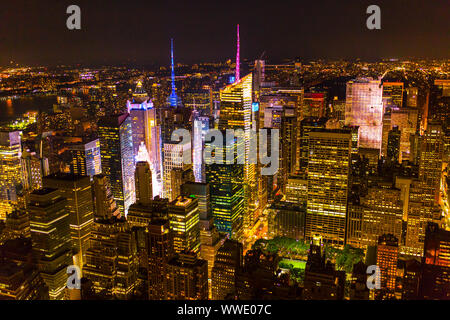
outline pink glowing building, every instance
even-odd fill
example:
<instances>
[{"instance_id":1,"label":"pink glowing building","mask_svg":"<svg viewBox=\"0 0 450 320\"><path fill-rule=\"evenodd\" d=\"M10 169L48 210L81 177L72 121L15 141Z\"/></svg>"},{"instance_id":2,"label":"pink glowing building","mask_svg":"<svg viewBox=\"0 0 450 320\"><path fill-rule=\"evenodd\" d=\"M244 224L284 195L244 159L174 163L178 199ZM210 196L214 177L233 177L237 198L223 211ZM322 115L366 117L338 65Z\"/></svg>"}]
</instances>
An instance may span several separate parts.
<instances>
[{"instance_id":1,"label":"pink glowing building","mask_svg":"<svg viewBox=\"0 0 450 320\"><path fill-rule=\"evenodd\" d=\"M347 82L346 92L345 125L359 126L360 143L360 147L364 148L381 149L383 120L382 85L380 80L374 80L371 78L361 78Z\"/></svg>"}]
</instances>

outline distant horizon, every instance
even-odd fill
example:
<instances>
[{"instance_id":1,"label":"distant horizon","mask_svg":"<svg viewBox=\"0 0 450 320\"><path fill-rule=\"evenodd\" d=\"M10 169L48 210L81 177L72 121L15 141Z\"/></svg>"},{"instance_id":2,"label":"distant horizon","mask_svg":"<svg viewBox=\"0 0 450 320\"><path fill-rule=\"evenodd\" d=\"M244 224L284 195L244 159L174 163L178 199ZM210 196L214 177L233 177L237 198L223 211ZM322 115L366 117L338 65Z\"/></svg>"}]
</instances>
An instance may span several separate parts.
<instances>
[{"instance_id":1,"label":"distant horizon","mask_svg":"<svg viewBox=\"0 0 450 320\"><path fill-rule=\"evenodd\" d=\"M392 58L394 57L364 59L359 57L347 58L322 58L318 57L314 58L298 58L300 57L284 58L275 60L263 58L268 65L278 65L289 64L297 61L304 64L311 62L323 61L326 62L348 62L352 63L359 62L375 63L380 62L398 62L409 61L413 62L426 60L427 61L443 61L450 60L450 56L445 58L433 57L404 57ZM46 68L78 67L89 68L116 67L123 67L138 68L142 67L146 68L151 67L170 67L170 60L167 64L151 63L121 62L112 63L114 62L104 64L92 62L92 63L77 62L71 63L47 64L22 64L13 60L8 64L0 65L0 68L9 68L22 67L37 68L41 67ZM231 58L225 60L197 61L187 62L181 61L175 62L175 67L181 66L189 66L207 64L225 64L229 59L233 65L236 62ZM253 59L245 58L241 60L241 64L251 64L259 58Z\"/></svg>"},{"instance_id":2,"label":"distant horizon","mask_svg":"<svg viewBox=\"0 0 450 320\"><path fill-rule=\"evenodd\" d=\"M263 3L249 0L244 2L229 0L225 2L200 0L191 2L173 1L169 3L134 0L114 2L77 0L76 4L81 9L81 30L70 30L66 27L67 7L75 3L67 0L55 1L16 0L0 4L0 65L8 65L11 60L21 65L115 65L126 64L149 65L170 65L170 38L174 38L174 53L175 63L195 64L201 61L214 62L233 59L236 51L236 25L240 24L240 49L241 59L256 59L264 53L270 60L279 61L290 56L305 59L361 59L365 61L378 60L387 57L402 59L406 57L428 57L436 59L447 59L450 51L450 25L448 21L449 1L396 0L387 2L381 1L355 0L341 1L331 0ZM370 30L366 27L367 7L375 3L381 8L381 30Z\"/></svg>"}]
</instances>

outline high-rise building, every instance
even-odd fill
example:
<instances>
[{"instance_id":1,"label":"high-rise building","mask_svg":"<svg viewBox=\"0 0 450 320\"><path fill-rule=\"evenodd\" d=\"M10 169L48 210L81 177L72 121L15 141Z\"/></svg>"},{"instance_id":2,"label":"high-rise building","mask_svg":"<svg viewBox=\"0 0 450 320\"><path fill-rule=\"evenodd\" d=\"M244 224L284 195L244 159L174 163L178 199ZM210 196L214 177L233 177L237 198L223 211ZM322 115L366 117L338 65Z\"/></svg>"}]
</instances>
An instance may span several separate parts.
<instances>
[{"instance_id":1,"label":"high-rise building","mask_svg":"<svg viewBox=\"0 0 450 320\"><path fill-rule=\"evenodd\" d=\"M106 175L109 179L113 196L122 214L126 216L129 206L135 202L134 181L134 175L135 165L133 153L133 144L131 126L131 119L128 113L104 117L99 121L98 130L101 149L102 173Z\"/></svg>"},{"instance_id":2,"label":"high-rise building","mask_svg":"<svg viewBox=\"0 0 450 320\"><path fill-rule=\"evenodd\" d=\"M401 200L401 191L395 188L378 186L380 187L372 187L368 188L367 195L361 198L360 202L364 208L362 220L361 233L361 238L363 245L369 246L373 246L377 244L378 238L384 234L391 234L398 239L401 239L402 235L403 204Z\"/></svg>"},{"instance_id":3,"label":"high-rise building","mask_svg":"<svg viewBox=\"0 0 450 320\"><path fill-rule=\"evenodd\" d=\"M268 209L268 232L271 238L280 237L285 237L298 240L303 240L305 232L305 223L306 213L305 206L295 203L280 201L274 201Z\"/></svg>"},{"instance_id":4,"label":"high-rise building","mask_svg":"<svg viewBox=\"0 0 450 320\"><path fill-rule=\"evenodd\" d=\"M404 86L403 82L384 82L383 85L383 98L387 98L391 100L393 104L400 108L403 106L403 96Z\"/></svg>"},{"instance_id":5,"label":"high-rise building","mask_svg":"<svg viewBox=\"0 0 450 320\"><path fill-rule=\"evenodd\" d=\"M311 117L316 119L321 118L325 116L325 99L326 97L324 93L305 93L304 96L302 111L302 117L305 118Z\"/></svg>"},{"instance_id":6,"label":"high-rise building","mask_svg":"<svg viewBox=\"0 0 450 320\"><path fill-rule=\"evenodd\" d=\"M429 194L433 196L435 201L437 201L439 197L442 169L442 162L444 149L442 125L429 123L427 128L422 138L422 142L419 165L419 179L425 183L429 189Z\"/></svg>"},{"instance_id":7,"label":"high-rise building","mask_svg":"<svg viewBox=\"0 0 450 320\"><path fill-rule=\"evenodd\" d=\"M407 103L407 107L411 107L416 108L417 106L418 92L418 88L416 87L408 87L407 89L406 87Z\"/></svg>"},{"instance_id":8,"label":"high-rise building","mask_svg":"<svg viewBox=\"0 0 450 320\"><path fill-rule=\"evenodd\" d=\"M374 80L367 77L347 82L346 99L345 124L350 125L359 126L360 142L360 147L367 148L381 149L382 133L383 106L382 99L382 85L380 80Z\"/></svg>"},{"instance_id":9,"label":"high-rise building","mask_svg":"<svg viewBox=\"0 0 450 320\"><path fill-rule=\"evenodd\" d=\"M239 143L244 143L244 167L243 176L244 200L243 223L246 229L251 228L254 222L252 208L256 211L257 195L257 168L256 163L252 163L251 158L255 150L251 150L252 130L256 130L255 126L257 120L252 113L252 72L246 76L227 86L220 91L220 114L218 128L220 130L232 129L237 130L242 130L244 139L238 139Z\"/></svg>"},{"instance_id":10,"label":"high-rise building","mask_svg":"<svg viewBox=\"0 0 450 320\"><path fill-rule=\"evenodd\" d=\"M83 143L76 143L69 146L70 151L72 156L70 167L71 167L71 171L74 175L78 175L89 176L92 181L94 175L102 173L101 164L100 142L98 138L89 142Z\"/></svg>"},{"instance_id":11,"label":"high-rise building","mask_svg":"<svg viewBox=\"0 0 450 320\"><path fill-rule=\"evenodd\" d=\"M192 151L193 159L193 168L195 180L197 182L205 182L205 166L204 159L203 155L205 147L205 136L209 129L209 117L198 116L198 112L194 112L193 127L193 153Z\"/></svg>"},{"instance_id":12,"label":"high-rise building","mask_svg":"<svg viewBox=\"0 0 450 320\"><path fill-rule=\"evenodd\" d=\"M17 131L0 131L0 220L5 220L6 214L12 212L14 205L17 204L17 189L21 183L22 179L21 174L21 132Z\"/></svg>"},{"instance_id":13,"label":"high-rise building","mask_svg":"<svg viewBox=\"0 0 450 320\"><path fill-rule=\"evenodd\" d=\"M302 172L306 172L308 164L309 152L308 153L309 147L309 133L313 130L317 128L325 128L326 122L327 121L325 118L319 119L307 118L302 120L299 127L300 137L299 136L300 142L300 148L299 155L300 153L299 164L300 169Z\"/></svg>"},{"instance_id":14,"label":"high-rise building","mask_svg":"<svg viewBox=\"0 0 450 320\"><path fill-rule=\"evenodd\" d=\"M37 268L34 264L33 257L31 238L20 238L12 240L8 240L0 246L0 300L49 300L49 295L48 288L42 278Z\"/></svg>"},{"instance_id":15,"label":"high-rise building","mask_svg":"<svg viewBox=\"0 0 450 320\"><path fill-rule=\"evenodd\" d=\"M167 275L166 279L167 283L167 298L170 300L208 300L208 278L207 261L198 259L195 253L188 252L190 253L183 252L178 256L171 259L168 264L167 269Z\"/></svg>"},{"instance_id":16,"label":"high-rise building","mask_svg":"<svg viewBox=\"0 0 450 320\"><path fill-rule=\"evenodd\" d=\"M35 152L29 152L26 150L22 152L21 162L22 168L22 180L24 189L30 191L42 188L42 177L49 174L48 159L37 156Z\"/></svg>"},{"instance_id":17,"label":"high-rise building","mask_svg":"<svg viewBox=\"0 0 450 320\"><path fill-rule=\"evenodd\" d=\"M184 251L195 252L193 253L198 254L200 250L200 232L198 204L198 200L193 197L178 196L178 197L169 203L168 211L171 229L173 233L174 250L176 253L180 253Z\"/></svg>"},{"instance_id":18,"label":"high-rise building","mask_svg":"<svg viewBox=\"0 0 450 320\"><path fill-rule=\"evenodd\" d=\"M164 143L164 161L163 166L164 170L163 179L164 184L163 187L163 197L167 198L171 201L181 194L180 186L184 183L190 181L194 181L191 159L191 141L184 141L182 142Z\"/></svg>"},{"instance_id":19,"label":"high-rise building","mask_svg":"<svg viewBox=\"0 0 450 320\"><path fill-rule=\"evenodd\" d=\"M345 232L347 209L347 201L349 189L349 180L351 157L352 135L350 130L338 129L317 129L309 133L308 183L308 191L305 235L307 239L311 239L316 235L321 235L324 241L339 245L343 245L345 241Z\"/></svg>"},{"instance_id":20,"label":"high-rise building","mask_svg":"<svg viewBox=\"0 0 450 320\"><path fill-rule=\"evenodd\" d=\"M241 243L237 241L227 239L219 249L214 260L214 266L212 270L212 300L224 300L228 294L233 294L235 290L236 274L237 270L243 266L243 248Z\"/></svg>"},{"instance_id":21,"label":"high-rise building","mask_svg":"<svg viewBox=\"0 0 450 320\"><path fill-rule=\"evenodd\" d=\"M107 220L99 220L95 222L90 240L90 244L86 254L86 262L83 271L83 276L90 280L92 284L92 290L103 299L111 298L124 299L129 299L132 295L137 284L138 270L138 261L135 234L131 229L124 219L120 220L114 218Z\"/></svg>"},{"instance_id":22,"label":"high-rise building","mask_svg":"<svg viewBox=\"0 0 450 320\"><path fill-rule=\"evenodd\" d=\"M441 299L450 300L450 232L442 229L435 223L429 223L427 226L424 247L424 256L422 261L423 265L422 270L422 281L420 291L421 297L427 299Z\"/></svg>"},{"instance_id":23,"label":"high-rise building","mask_svg":"<svg viewBox=\"0 0 450 320\"><path fill-rule=\"evenodd\" d=\"M384 234L379 237L377 247L377 265L380 269L380 279L381 289L377 293L377 298L386 298L393 297L396 288L397 268L397 263L399 255L399 239L391 234Z\"/></svg>"},{"instance_id":24,"label":"high-rise building","mask_svg":"<svg viewBox=\"0 0 450 320\"><path fill-rule=\"evenodd\" d=\"M397 126L396 126L391 130L389 131L387 145L387 158L390 162L395 164L399 162L400 148L400 141L401 133Z\"/></svg>"},{"instance_id":25,"label":"high-rise building","mask_svg":"<svg viewBox=\"0 0 450 320\"><path fill-rule=\"evenodd\" d=\"M210 154L214 152L217 158L220 154L225 160L227 152L234 154L232 165L225 163L214 163L212 159L206 158L206 181L210 187L212 213L214 220L214 224L219 232L227 233L232 239L239 239L242 235L244 205L243 164L238 163L237 144L235 141L224 141L223 148L215 147L208 142L204 149L210 152L204 154Z\"/></svg>"},{"instance_id":26,"label":"high-rise building","mask_svg":"<svg viewBox=\"0 0 450 320\"><path fill-rule=\"evenodd\" d=\"M120 217L120 213L116 203L112 195L108 177L103 174L98 175L94 176L93 183L94 209L94 214L95 220L108 220L113 217Z\"/></svg>"},{"instance_id":27,"label":"high-rise building","mask_svg":"<svg viewBox=\"0 0 450 320\"><path fill-rule=\"evenodd\" d=\"M212 214L210 196L209 185L205 183L197 183L189 182L182 185L182 194L187 197L192 196L196 197L198 201L200 224L200 258L208 262L209 299L212 297L212 289L211 285L212 277L212 270L217 252L225 240L224 234L220 234L214 224Z\"/></svg>"},{"instance_id":28,"label":"high-rise building","mask_svg":"<svg viewBox=\"0 0 450 320\"><path fill-rule=\"evenodd\" d=\"M51 300L61 300L64 298L67 281L67 267L73 264L72 255L72 247L69 212L66 210L67 200L62 197L58 189L44 188L33 191L30 195L30 198L27 209L30 215L31 237L39 271L49 290L49 296Z\"/></svg>"},{"instance_id":29,"label":"high-rise building","mask_svg":"<svg viewBox=\"0 0 450 320\"><path fill-rule=\"evenodd\" d=\"M152 177L152 173L149 166L148 162L144 161L136 162L135 179L136 201L144 204L149 203L153 198Z\"/></svg>"},{"instance_id":30,"label":"high-rise building","mask_svg":"<svg viewBox=\"0 0 450 320\"><path fill-rule=\"evenodd\" d=\"M154 106L153 101L149 99L147 94L143 88L142 84L139 80L137 84L131 100L127 100L127 108L131 118L131 126L133 145L133 154L135 161L148 161L151 169L154 181L154 186L153 186L155 193L159 195L161 179L161 170L162 166L161 159L162 155L161 154L162 147L161 142L161 128L157 110ZM141 160L140 152L144 152L145 154Z\"/></svg>"},{"instance_id":31,"label":"high-rise building","mask_svg":"<svg viewBox=\"0 0 450 320\"><path fill-rule=\"evenodd\" d=\"M168 262L174 257L172 233L170 229L170 223L167 219L155 218L148 224L147 231L147 243L148 265L148 298L151 300L163 300L167 299L168 291L166 279L168 270Z\"/></svg>"},{"instance_id":32,"label":"high-rise building","mask_svg":"<svg viewBox=\"0 0 450 320\"><path fill-rule=\"evenodd\" d=\"M58 189L62 197L67 199L66 211L68 212L70 224L72 243L72 248L74 252L74 262L82 269L85 259L85 255L89 245L89 240L94 219L92 191L89 176L84 176L62 173L58 173L47 176L43 178L43 187Z\"/></svg>"}]
</instances>

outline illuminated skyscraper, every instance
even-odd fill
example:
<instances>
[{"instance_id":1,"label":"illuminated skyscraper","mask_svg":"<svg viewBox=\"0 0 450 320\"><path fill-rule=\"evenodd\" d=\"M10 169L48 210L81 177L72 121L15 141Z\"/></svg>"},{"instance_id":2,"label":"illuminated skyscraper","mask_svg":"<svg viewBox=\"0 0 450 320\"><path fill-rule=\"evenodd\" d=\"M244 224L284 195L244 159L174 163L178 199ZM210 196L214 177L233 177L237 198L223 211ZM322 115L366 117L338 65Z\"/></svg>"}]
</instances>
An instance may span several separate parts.
<instances>
[{"instance_id":1,"label":"illuminated skyscraper","mask_svg":"<svg viewBox=\"0 0 450 320\"><path fill-rule=\"evenodd\" d=\"M94 214L95 220L108 220L114 217L120 217L120 212L114 199L111 190L108 178L105 175L102 174L94 176L93 183L94 207Z\"/></svg>"},{"instance_id":2,"label":"illuminated skyscraper","mask_svg":"<svg viewBox=\"0 0 450 320\"><path fill-rule=\"evenodd\" d=\"M403 96L404 86L403 82L384 82L383 85L383 98L387 98L391 100L393 104L400 108L403 106Z\"/></svg>"},{"instance_id":3,"label":"illuminated skyscraper","mask_svg":"<svg viewBox=\"0 0 450 320\"><path fill-rule=\"evenodd\" d=\"M133 293L136 285L138 272L138 261L135 235L125 220L118 220L114 218L109 220L99 220L95 222L90 240L90 245L86 255L86 262L83 271L83 276L91 281L93 291L98 294L104 299L112 298L123 299L129 299Z\"/></svg>"},{"instance_id":4,"label":"illuminated skyscraper","mask_svg":"<svg viewBox=\"0 0 450 320\"><path fill-rule=\"evenodd\" d=\"M74 252L74 262L82 269L85 259L86 252L89 245L89 240L94 219L92 191L89 177L76 175L59 173L47 176L43 178L43 187L58 189L62 197L67 198L66 210L69 214L72 243L72 247Z\"/></svg>"},{"instance_id":5,"label":"illuminated skyscraper","mask_svg":"<svg viewBox=\"0 0 450 320\"><path fill-rule=\"evenodd\" d=\"M401 239L402 233L403 204L401 200L401 190L388 186L370 187L367 192L367 196L361 197L360 203L364 208L363 212L361 232L361 238L363 245L368 245L372 246L376 245L378 238L384 234L393 234L397 239Z\"/></svg>"},{"instance_id":6,"label":"illuminated skyscraper","mask_svg":"<svg viewBox=\"0 0 450 320\"><path fill-rule=\"evenodd\" d=\"M440 188L442 171L442 162L444 150L442 125L429 123L427 128L422 138L422 142L419 165L419 179L425 183L429 188L429 194L434 196L434 200L437 201L439 197Z\"/></svg>"},{"instance_id":7,"label":"illuminated skyscraper","mask_svg":"<svg viewBox=\"0 0 450 320\"><path fill-rule=\"evenodd\" d=\"M237 241L227 239L219 249L217 253L212 271L212 300L224 300L228 294L234 293L235 289L236 273L238 269L242 267L243 261L243 248L241 243Z\"/></svg>"},{"instance_id":8,"label":"illuminated skyscraper","mask_svg":"<svg viewBox=\"0 0 450 320\"><path fill-rule=\"evenodd\" d=\"M17 189L21 182L21 133L18 131L1 131L0 134L0 220L4 220L6 218L6 214L12 212L14 205L17 204Z\"/></svg>"},{"instance_id":9,"label":"illuminated skyscraper","mask_svg":"<svg viewBox=\"0 0 450 320\"><path fill-rule=\"evenodd\" d=\"M75 175L85 175L89 176L92 180L94 175L101 173L101 164L100 145L100 141L96 139L86 143L79 143L68 146L72 155L71 168L71 172Z\"/></svg>"},{"instance_id":10,"label":"illuminated skyscraper","mask_svg":"<svg viewBox=\"0 0 450 320\"><path fill-rule=\"evenodd\" d=\"M152 200L153 198L152 177L152 173L149 165L147 161L141 161L136 163L135 179L136 201L145 204Z\"/></svg>"},{"instance_id":11,"label":"illuminated skyscraper","mask_svg":"<svg viewBox=\"0 0 450 320\"><path fill-rule=\"evenodd\" d=\"M381 290L377 294L378 297L383 298L393 297L395 289L396 284L397 270L397 265L399 254L399 240L394 235L390 234L384 234L379 237L377 247L377 265L380 269L380 276Z\"/></svg>"},{"instance_id":12,"label":"illuminated skyscraper","mask_svg":"<svg viewBox=\"0 0 450 320\"><path fill-rule=\"evenodd\" d=\"M48 158L41 158L33 152L24 151L21 158L22 172L22 177L23 185L25 189L30 191L42 188L42 177L49 174Z\"/></svg>"},{"instance_id":13,"label":"illuminated skyscraper","mask_svg":"<svg viewBox=\"0 0 450 320\"><path fill-rule=\"evenodd\" d=\"M443 299L448 300L450 297L450 232L442 229L435 223L429 223L427 226L424 247L424 254L422 271L421 296L426 299Z\"/></svg>"},{"instance_id":14,"label":"illuminated skyscraper","mask_svg":"<svg viewBox=\"0 0 450 320\"><path fill-rule=\"evenodd\" d=\"M187 253L185 252L170 260L167 267L167 291L169 300L208 300L208 280L207 261L198 259L195 253Z\"/></svg>"},{"instance_id":15,"label":"illuminated skyscraper","mask_svg":"<svg viewBox=\"0 0 450 320\"><path fill-rule=\"evenodd\" d=\"M366 148L381 149L382 133L383 108L382 97L382 85L380 80L362 78L347 82L346 99L345 124L348 125L359 126L360 144L361 147Z\"/></svg>"},{"instance_id":16,"label":"illuminated skyscraper","mask_svg":"<svg viewBox=\"0 0 450 320\"><path fill-rule=\"evenodd\" d=\"M191 141L183 141L181 142L164 143L164 161L163 166L164 170L163 181L164 182L163 189L163 197L167 198L171 201L181 194L180 188L183 183L190 181L194 181L193 167L191 159Z\"/></svg>"},{"instance_id":17,"label":"illuminated skyscraper","mask_svg":"<svg viewBox=\"0 0 450 320\"><path fill-rule=\"evenodd\" d=\"M170 226L173 234L174 250L176 253L180 253L184 251L192 252L198 254L200 250L200 232L198 204L198 200L193 197L179 196L168 205L169 213Z\"/></svg>"},{"instance_id":18,"label":"illuminated skyscraper","mask_svg":"<svg viewBox=\"0 0 450 320\"><path fill-rule=\"evenodd\" d=\"M30 199L27 209L30 215L31 236L38 267L41 275L49 289L49 295L51 300L63 300L67 281L67 267L73 264L72 259L72 245L70 227L69 225L70 221L69 212L66 210L67 200L60 196L60 192L57 189L45 188L33 191L30 195Z\"/></svg>"},{"instance_id":19,"label":"illuminated skyscraper","mask_svg":"<svg viewBox=\"0 0 450 320\"><path fill-rule=\"evenodd\" d=\"M306 118L301 121L299 128L300 136L300 148L299 155L300 153L299 164L301 172L306 172L308 164L309 152L308 153L309 147L309 134L313 129L318 128L325 128L327 119L323 118L319 119L310 118Z\"/></svg>"},{"instance_id":20,"label":"illuminated skyscraper","mask_svg":"<svg viewBox=\"0 0 450 320\"><path fill-rule=\"evenodd\" d=\"M220 114L218 128L220 130L232 129L237 130L242 130L243 139L237 139L238 143L244 143L244 155L237 154L238 157L244 156L244 170L243 174L244 198L243 222L246 229L252 227L254 222L252 218L257 200L257 171L256 161L251 161L251 157L255 155L256 151L251 146L252 130L256 130L256 118L252 118L252 84L253 82L252 73L251 73L232 84L227 86L220 91ZM238 145L237 150L241 149ZM256 145L255 140L253 144Z\"/></svg>"},{"instance_id":21,"label":"illuminated skyscraper","mask_svg":"<svg viewBox=\"0 0 450 320\"><path fill-rule=\"evenodd\" d=\"M212 213L214 220L214 224L219 231L227 233L233 239L240 239L242 235L244 206L243 165L238 163L237 146L235 141L224 141L223 148L214 147L215 157L222 153L222 158L225 159L227 152L234 153L233 164L222 163L224 164L213 163L211 158L206 159L206 181L210 187ZM205 148L210 155L213 145L207 142Z\"/></svg>"},{"instance_id":22,"label":"illuminated skyscraper","mask_svg":"<svg viewBox=\"0 0 450 320\"><path fill-rule=\"evenodd\" d=\"M399 161L400 147L400 143L401 133L397 126L390 131L389 130L387 145L387 159L392 163L398 163Z\"/></svg>"},{"instance_id":23,"label":"illuminated skyscraper","mask_svg":"<svg viewBox=\"0 0 450 320\"><path fill-rule=\"evenodd\" d=\"M174 257L173 244L173 239L169 221L165 219L155 218L148 225L146 234L147 238L148 264L148 295L149 300L163 300L167 299L168 291L166 278L168 270L168 262Z\"/></svg>"},{"instance_id":24,"label":"illuminated skyscraper","mask_svg":"<svg viewBox=\"0 0 450 320\"><path fill-rule=\"evenodd\" d=\"M99 122L98 129L101 151L102 171L109 179L113 196L122 214L127 214L129 206L135 202L135 184L134 179L135 163L133 155L133 146L131 126L131 119L128 113L110 116L102 118Z\"/></svg>"},{"instance_id":25,"label":"illuminated skyscraper","mask_svg":"<svg viewBox=\"0 0 450 320\"><path fill-rule=\"evenodd\" d=\"M305 93L303 102L304 104L302 108L302 118L306 118L310 117L318 119L324 117L325 115L325 97L326 99L325 93Z\"/></svg>"},{"instance_id":26,"label":"illuminated skyscraper","mask_svg":"<svg viewBox=\"0 0 450 320\"><path fill-rule=\"evenodd\" d=\"M160 194L161 174L161 127L156 108L154 108L154 103L149 98L142 86L142 83L139 81L133 94L132 99L127 101L127 108L131 118L131 127L133 143L133 154L136 162L145 160L149 161L153 177L154 183L153 187L156 194ZM148 155L148 159L140 159L141 148L145 149Z\"/></svg>"},{"instance_id":27,"label":"illuminated skyscraper","mask_svg":"<svg viewBox=\"0 0 450 320\"><path fill-rule=\"evenodd\" d=\"M327 242L339 245L343 245L345 240L345 229L347 209L347 202L349 186L349 180L351 157L352 137L351 130L337 129L332 130L322 129L317 129L309 133L308 183L308 190L306 224L306 230L305 235L307 239L312 239L315 235L319 235Z\"/></svg>"},{"instance_id":28,"label":"illuminated skyscraper","mask_svg":"<svg viewBox=\"0 0 450 320\"><path fill-rule=\"evenodd\" d=\"M209 117L198 116L198 112L194 111L193 116L194 116L193 123L193 168L195 180L197 182L205 182L205 162L204 164L203 154L205 146L205 136L209 129Z\"/></svg>"},{"instance_id":29,"label":"illuminated skyscraper","mask_svg":"<svg viewBox=\"0 0 450 320\"><path fill-rule=\"evenodd\" d=\"M198 200L200 224L200 258L208 262L209 297L212 297L211 283L212 279L212 269L214 265L214 260L218 250L225 240L224 234L220 234L214 224L214 220L212 216L210 192L209 185L205 183L195 183L189 182L182 185L182 194L186 196L195 196Z\"/></svg>"}]
</instances>

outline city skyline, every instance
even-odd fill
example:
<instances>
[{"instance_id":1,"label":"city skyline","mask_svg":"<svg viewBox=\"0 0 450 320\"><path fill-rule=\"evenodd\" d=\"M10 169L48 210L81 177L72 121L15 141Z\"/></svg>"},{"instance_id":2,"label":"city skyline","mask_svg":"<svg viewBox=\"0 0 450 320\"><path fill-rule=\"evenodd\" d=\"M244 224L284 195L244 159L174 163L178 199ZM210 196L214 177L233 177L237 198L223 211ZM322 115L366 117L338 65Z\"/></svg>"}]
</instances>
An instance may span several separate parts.
<instances>
[{"instance_id":1,"label":"city skyline","mask_svg":"<svg viewBox=\"0 0 450 320\"><path fill-rule=\"evenodd\" d=\"M97 1L43 3L44 15L33 1L21 0L20 12L7 11L9 33L0 28L0 43L9 48L0 52L0 63L10 55L17 59L0 68L0 300L97 300L160 301L166 315L280 315L280 300L291 300L285 309L300 310L301 300L450 300L450 61L443 5L431 6L423 1L400 1L376 4L360 1L281 4L220 2L214 3L165 4L134 1L109 3ZM371 56L394 54L398 57L371 60ZM401 58L402 53L426 56L419 59ZM16 17L26 18L23 24L9 24ZM349 54L351 59L333 58ZM219 306L205 300L219 300ZM163 300L179 300L170 305Z\"/></svg>"}]
</instances>

